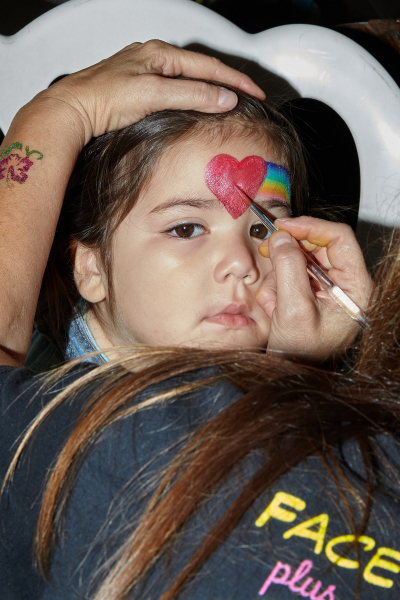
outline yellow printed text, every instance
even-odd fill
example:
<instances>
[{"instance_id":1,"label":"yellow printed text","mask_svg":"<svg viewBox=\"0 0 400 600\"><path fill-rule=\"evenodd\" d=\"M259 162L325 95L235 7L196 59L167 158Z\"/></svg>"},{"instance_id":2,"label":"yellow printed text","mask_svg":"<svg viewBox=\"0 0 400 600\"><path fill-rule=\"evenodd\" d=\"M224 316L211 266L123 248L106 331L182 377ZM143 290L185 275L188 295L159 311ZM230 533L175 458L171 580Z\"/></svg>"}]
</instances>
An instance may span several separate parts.
<instances>
[{"instance_id":1,"label":"yellow printed text","mask_svg":"<svg viewBox=\"0 0 400 600\"><path fill-rule=\"evenodd\" d=\"M327 544L325 550L327 556L330 561L341 567L349 569L357 569L359 566L359 562L354 560L344 558L333 551L333 547L340 544L354 542L356 539L356 535L344 535L332 539ZM357 538L357 543L365 544L364 551L371 551L375 546L375 540L367 536L361 536Z\"/></svg>"},{"instance_id":2,"label":"yellow printed text","mask_svg":"<svg viewBox=\"0 0 400 600\"><path fill-rule=\"evenodd\" d=\"M400 566L390 561L382 559L381 556L385 556L391 558L400 562L400 552L394 550L389 548L380 547L374 556L367 565L363 574L364 579L370 583L385 588L391 588L393 584L392 580L377 575L371 572L374 567L378 567L392 572L396 574L400 572Z\"/></svg>"},{"instance_id":3,"label":"yellow printed text","mask_svg":"<svg viewBox=\"0 0 400 600\"><path fill-rule=\"evenodd\" d=\"M299 498L284 492L278 492L265 510L258 518L255 524L258 527L262 527L271 517L286 522L292 522L297 518L297 514L291 511L286 510L281 507L281 503L293 508L298 511L303 511L307 504Z\"/></svg>"},{"instance_id":4,"label":"yellow printed text","mask_svg":"<svg viewBox=\"0 0 400 600\"><path fill-rule=\"evenodd\" d=\"M310 539L316 542L314 550L314 554L320 554L323 548L325 536L330 517L326 514L322 514L303 522L284 533L282 538L288 539L294 536ZM318 530L310 529L318 525Z\"/></svg>"}]
</instances>

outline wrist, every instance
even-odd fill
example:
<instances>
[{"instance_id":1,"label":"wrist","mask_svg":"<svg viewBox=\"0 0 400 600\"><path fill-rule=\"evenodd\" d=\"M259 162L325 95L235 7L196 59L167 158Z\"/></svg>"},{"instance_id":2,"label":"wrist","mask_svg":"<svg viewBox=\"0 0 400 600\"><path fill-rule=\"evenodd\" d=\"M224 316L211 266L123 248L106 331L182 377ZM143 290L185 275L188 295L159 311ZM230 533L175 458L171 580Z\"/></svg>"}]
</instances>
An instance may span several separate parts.
<instances>
[{"instance_id":1,"label":"wrist","mask_svg":"<svg viewBox=\"0 0 400 600\"><path fill-rule=\"evenodd\" d=\"M91 138L89 127L78 110L66 99L52 93L50 95L50 90L45 90L37 95L28 103L20 109L14 118L7 133L7 138L23 138L36 144L55 147L62 146L65 154L71 154L74 161L85 145Z\"/></svg>"}]
</instances>

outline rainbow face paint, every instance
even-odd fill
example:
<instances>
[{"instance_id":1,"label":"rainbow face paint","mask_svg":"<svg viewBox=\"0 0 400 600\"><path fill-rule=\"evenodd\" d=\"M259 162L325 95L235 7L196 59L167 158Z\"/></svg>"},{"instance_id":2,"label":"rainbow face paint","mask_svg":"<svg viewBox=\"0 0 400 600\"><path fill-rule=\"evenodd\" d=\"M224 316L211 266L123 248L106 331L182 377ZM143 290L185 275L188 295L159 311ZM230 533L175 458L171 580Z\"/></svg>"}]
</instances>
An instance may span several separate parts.
<instances>
[{"instance_id":1,"label":"rainbow face paint","mask_svg":"<svg viewBox=\"0 0 400 600\"><path fill-rule=\"evenodd\" d=\"M276 198L281 200L290 204L291 196L291 180L290 175L287 169L281 165L274 163L265 161L266 169L265 177L262 184L257 193L259 195L268 198Z\"/></svg>"},{"instance_id":2,"label":"rainbow face paint","mask_svg":"<svg viewBox=\"0 0 400 600\"><path fill-rule=\"evenodd\" d=\"M216 155L208 164L205 173L205 180L209 189L221 202L235 220L246 211L249 205L248 197L253 200L258 195L268 198L276 198L290 204L290 174L283 166L267 161L258 156L248 156L240 162L235 158L226 154Z\"/></svg>"}]
</instances>

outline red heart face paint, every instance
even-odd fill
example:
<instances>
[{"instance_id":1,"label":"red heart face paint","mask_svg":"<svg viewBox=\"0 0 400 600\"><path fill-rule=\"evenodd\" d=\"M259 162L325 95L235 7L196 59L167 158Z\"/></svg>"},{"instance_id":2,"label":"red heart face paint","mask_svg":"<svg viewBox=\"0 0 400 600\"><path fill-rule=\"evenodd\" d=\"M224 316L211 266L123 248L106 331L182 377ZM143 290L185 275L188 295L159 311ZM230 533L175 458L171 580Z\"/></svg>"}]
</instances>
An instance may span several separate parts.
<instances>
[{"instance_id":1,"label":"red heart face paint","mask_svg":"<svg viewBox=\"0 0 400 600\"><path fill-rule=\"evenodd\" d=\"M208 164L205 173L205 180L207 185L210 190L221 202L225 207L231 216L236 219L242 215L248 208L248 202L245 195L240 191L242 190L252 199L254 199L264 180L266 171L266 163L261 157L255 156L247 157L240 162L235 158L226 154L220 154L213 158Z\"/></svg>"},{"instance_id":2,"label":"red heart face paint","mask_svg":"<svg viewBox=\"0 0 400 600\"><path fill-rule=\"evenodd\" d=\"M281 165L265 161L259 156L248 156L240 162L230 155L220 154L215 157L208 163L205 173L205 180L209 189L221 202L235 220L244 213L249 206L249 202L245 194L253 200L258 195L268 198L275 198L290 204L291 190L291 182L290 175L287 169Z\"/></svg>"}]
</instances>

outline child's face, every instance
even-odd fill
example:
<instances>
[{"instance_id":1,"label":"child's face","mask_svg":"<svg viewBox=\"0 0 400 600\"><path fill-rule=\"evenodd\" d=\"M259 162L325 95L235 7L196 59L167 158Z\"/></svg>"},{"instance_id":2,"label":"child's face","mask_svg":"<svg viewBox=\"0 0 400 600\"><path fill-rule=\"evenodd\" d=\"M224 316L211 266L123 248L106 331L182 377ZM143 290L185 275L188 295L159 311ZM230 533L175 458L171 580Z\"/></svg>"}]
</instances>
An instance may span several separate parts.
<instances>
[{"instance_id":1,"label":"child's face","mask_svg":"<svg viewBox=\"0 0 400 600\"><path fill-rule=\"evenodd\" d=\"M185 346L209 348L263 347L267 346L270 324L269 319L256 301L256 293L261 283L271 270L271 262L259 254L257 248L269 233L250 210L235 221L205 185L204 175L207 164L215 155L223 153L231 155L240 161L249 155L257 155L268 161L277 162L273 151L262 141L255 138L232 137L229 141L202 142L197 139L181 143L164 154L149 185L130 213L120 225L114 236L112 250L114 301L113 314L106 300L98 304L104 333L112 345L141 344ZM286 217L291 213L284 203L277 207L264 198L258 200L276 216Z\"/></svg>"}]
</instances>

